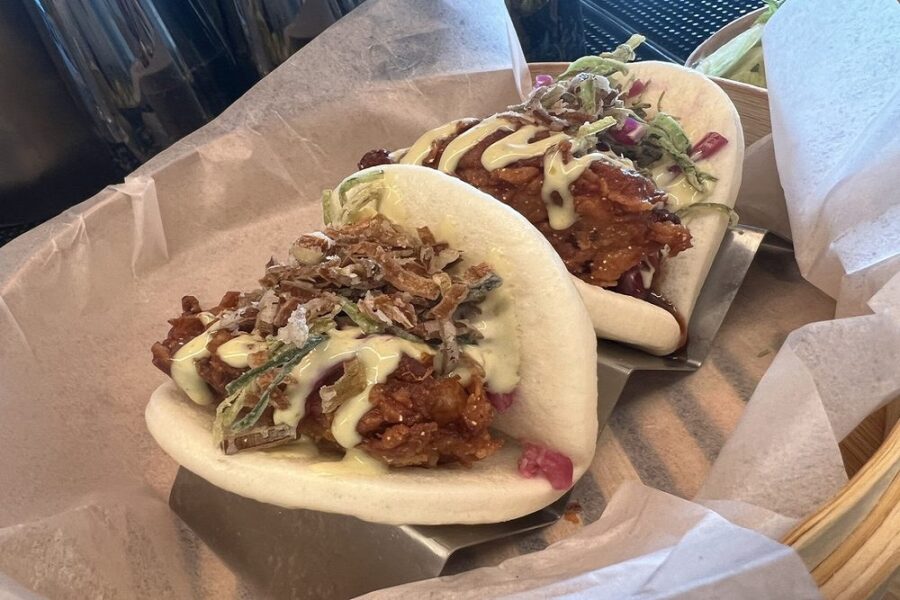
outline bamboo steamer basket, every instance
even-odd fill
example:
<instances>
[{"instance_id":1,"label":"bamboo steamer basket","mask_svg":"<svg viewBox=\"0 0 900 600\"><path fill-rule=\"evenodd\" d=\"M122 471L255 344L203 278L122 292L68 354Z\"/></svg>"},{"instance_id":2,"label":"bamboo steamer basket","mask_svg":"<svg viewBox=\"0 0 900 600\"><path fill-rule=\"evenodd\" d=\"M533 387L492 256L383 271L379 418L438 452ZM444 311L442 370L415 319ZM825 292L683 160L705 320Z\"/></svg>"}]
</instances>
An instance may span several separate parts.
<instances>
[{"instance_id":1,"label":"bamboo steamer basket","mask_svg":"<svg viewBox=\"0 0 900 600\"><path fill-rule=\"evenodd\" d=\"M798 551L825 598L861 598L882 597L900 599L900 562L900 403L898 399L869 416L839 444L850 481L831 499L784 536L782 542ZM749 145L771 133L767 91L763 88L719 78L712 78L731 98L741 116L745 141ZM747 27L756 19L756 13L751 13L725 27L699 47L689 58L689 64L698 60ZM531 75L544 74L558 76L569 63L530 63Z\"/></svg>"}]
</instances>

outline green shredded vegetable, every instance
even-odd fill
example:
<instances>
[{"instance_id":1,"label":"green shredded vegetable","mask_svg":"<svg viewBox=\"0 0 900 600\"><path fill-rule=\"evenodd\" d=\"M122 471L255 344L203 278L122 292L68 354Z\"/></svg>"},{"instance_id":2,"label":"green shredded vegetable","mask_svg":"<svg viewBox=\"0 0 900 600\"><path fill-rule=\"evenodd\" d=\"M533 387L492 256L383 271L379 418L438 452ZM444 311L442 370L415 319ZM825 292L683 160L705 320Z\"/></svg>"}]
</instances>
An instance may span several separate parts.
<instances>
[{"instance_id":1,"label":"green shredded vegetable","mask_svg":"<svg viewBox=\"0 0 900 600\"><path fill-rule=\"evenodd\" d=\"M349 178L342 182L336 191L324 190L322 199L323 209L323 218L326 225L350 223L354 222L373 213L374 209L371 205L373 200L377 202L380 198L380 189L371 188L365 193L348 196L349 192L360 185L382 179L384 175L383 170L376 170Z\"/></svg>"},{"instance_id":2,"label":"green shredded vegetable","mask_svg":"<svg viewBox=\"0 0 900 600\"><path fill-rule=\"evenodd\" d=\"M689 156L690 148L690 142L679 123L672 117L664 113L658 113L649 123L647 133L644 138L645 142L662 150L669 154L684 174L686 179L690 185L699 191L705 191L704 182L709 181L716 181L715 177L699 170Z\"/></svg>"},{"instance_id":3,"label":"green shredded vegetable","mask_svg":"<svg viewBox=\"0 0 900 600\"><path fill-rule=\"evenodd\" d=\"M728 72L727 77L732 80L750 84L760 87L766 87L765 70L762 45L758 45L753 48Z\"/></svg>"},{"instance_id":4,"label":"green shredded vegetable","mask_svg":"<svg viewBox=\"0 0 900 600\"><path fill-rule=\"evenodd\" d=\"M680 218L689 217L699 209L715 210L727 214L729 221L729 227L735 227L739 221L739 215L734 209L724 204L712 202L696 202L678 210L675 214Z\"/></svg>"},{"instance_id":5,"label":"green shredded vegetable","mask_svg":"<svg viewBox=\"0 0 900 600\"><path fill-rule=\"evenodd\" d=\"M343 312L366 334L380 333L384 331L383 324L365 315L354 302L344 297L340 297L340 302Z\"/></svg>"},{"instance_id":6,"label":"green shredded vegetable","mask_svg":"<svg viewBox=\"0 0 900 600\"><path fill-rule=\"evenodd\" d=\"M327 317L323 317L313 320L309 325L309 332L312 334L321 334L335 328L336 324L332 318Z\"/></svg>"},{"instance_id":7,"label":"green shredded vegetable","mask_svg":"<svg viewBox=\"0 0 900 600\"><path fill-rule=\"evenodd\" d=\"M566 70L558 77L561 79L568 79L580 73L586 72L598 75L607 76L611 75L616 72L627 73L628 69L626 63L617 60L604 58L599 56L586 56L573 61Z\"/></svg>"},{"instance_id":8,"label":"green shredded vegetable","mask_svg":"<svg viewBox=\"0 0 900 600\"><path fill-rule=\"evenodd\" d=\"M669 152L688 155L690 147L690 141L678 121L668 114L660 112L652 118L649 124L650 129L648 134L655 134L666 139L674 150Z\"/></svg>"},{"instance_id":9,"label":"green shredded vegetable","mask_svg":"<svg viewBox=\"0 0 900 600\"><path fill-rule=\"evenodd\" d=\"M288 355L295 349L291 348L279 354L275 354L283 347L283 342L277 341L269 348L269 353L273 356L265 363L257 367L250 369L234 380L226 385L226 393L230 395L246 385L259 374L282 363L289 358Z\"/></svg>"},{"instance_id":10,"label":"green shredded vegetable","mask_svg":"<svg viewBox=\"0 0 900 600\"><path fill-rule=\"evenodd\" d=\"M785 0L765 0L766 5L767 9L759 16L755 23L766 23L774 14L777 10L779 8L784 4Z\"/></svg>"},{"instance_id":11,"label":"green shredded vegetable","mask_svg":"<svg viewBox=\"0 0 900 600\"><path fill-rule=\"evenodd\" d=\"M578 97L583 111L592 114L596 112L596 96L594 82L593 78L589 78L579 84L578 91Z\"/></svg>"},{"instance_id":12,"label":"green shredded vegetable","mask_svg":"<svg viewBox=\"0 0 900 600\"><path fill-rule=\"evenodd\" d=\"M616 125L617 121L613 116L608 116L591 123L586 123L579 128L576 134L579 138L597 134L610 128Z\"/></svg>"},{"instance_id":13,"label":"green shredded vegetable","mask_svg":"<svg viewBox=\"0 0 900 600\"><path fill-rule=\"evenodd\" d=\"M243 406L244 397L248 387L243 387L235 394L228 397L218 405L212 431L214 440L217 445L221 443L225 437L225 430L230 427L239 414Z\"/></svg>"},{"instance_id":14,"label":"green shredded vegetable","mask_svg":"<svg viewBox=\"0 0 900 600\"><path fill-rule=\"evenodd\" d=\"M335 194L330 188L322 191L323 220L326 225L330 225L336 222L340 213L340 207Z\"/></svg>"},{"instance_id":15,"label":"green shredded vegetable","mask_svg":"<svg viewBox=\"0 0 900 600\"><path fill-rule=\"evenodd\" d=\"M551 87L547 89L549 90L541 97L540 102L543 107L548 109L554 105L558 101L559 101L566 92L566 86L559 84L555 84Z\"/></svg>"},{"instance_id":16,"label":"green shredded vegetable","mask_svg":"<svg viewBox=\"0 0 900 600\"><path fill-rule=\"evenodd\" d=\"M289 371L297 363L286 363L282 369L260 396L259 400L249 413L230 427L230 432L237 433L248 429L257 423L263 412L268 406L271 395L277 385L281 383L287 375ZM299 359L295 362L299 363Z\"/></svg>"},{"instance_id":17,"label":"green shredded vegetable","mask_svg":"<svg viewBox=\"0 0 900 600\"><path fill-rule=\"evenodd\" d=\"M750 50L761 41L764 24L758 23L734 37L714 52L697 63L695 69L707 75L713 76L724 77L731 71Z\"/></svg>"},{"instance_id":18,"label":"green shredded vegetable","mask_svg":"<svg viewBox=\"0 0 900 600\"><path fill-rule=\"evenodd\" d=\"M608 58L624 62L631 62L636 58L635 51L647 38L639 34L633 34L627 41L619 45L616 49L611 52L604 52L600 54L601 57Z\"/></svg>"},{"instance_id":19,"label":"green shredded vegetable","mask_svg":"<svg viewBox=\"0 0 900 600\"><path fill-rule=\"evenodd\" d=\"M629 40L619 46L613 52L602 53L598 56L586 56L573 61L565 71L559 76L558 80L568 79L580 73L589 73L604 76L609 76L616 72L627 73L628 69L626 62L634 60L635 56L634 50L646 40L642 35L632 35Z\"/></svg>"},{"instance_id":20,"label":"green shredded vegetable","mask_svg":"<svg viewBox=\"0 0 900 600\"><path fill-rule=\"evenodd\" d=\"M292 369L314 348L326 338L322 336L310 336L305 344L299 348L294 347L284 352L279 356L289 355L287 359L279 365L280 371L262 393L257 403L248 414L229 428L232 433L246 430L256 424L263 412L268 406L271 395L289 374Z\"/></svg>"}]
</instances>

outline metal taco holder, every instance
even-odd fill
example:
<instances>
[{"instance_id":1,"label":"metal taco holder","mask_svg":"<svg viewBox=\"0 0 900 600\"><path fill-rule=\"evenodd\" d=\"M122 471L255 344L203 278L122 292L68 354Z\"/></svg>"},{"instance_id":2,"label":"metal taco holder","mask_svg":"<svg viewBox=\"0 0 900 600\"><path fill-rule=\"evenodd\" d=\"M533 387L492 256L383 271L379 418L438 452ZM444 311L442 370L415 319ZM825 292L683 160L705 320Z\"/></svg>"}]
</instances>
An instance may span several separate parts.
<instances>
[{"instance_id":1,"label":"metal taco holder","mask_svg":"<svg viewBox=\"0 0 900 600\"><path fill-rule=\"evenodd\" d=\"M453 555L460 550L552 525L564 515L569 493L541 511L507 522L481 525L397 526L370 523L350 516L299 509L285 509L251 500L217 488L184 468L180 467L169 498L170 507L241 577L265 596L300 598L348 598L374 590L441 575ZM671 357L657 357L610 342L599 342L598 381L598 418L603 428L632 373L639 371L695 371L703 364L714 338L763 240L784 248L784 243L756 228L741 226L727 230L695 308L689 327L687 349ZM335 567L352 563L351 570Z\"/></svg>"}]
</instances>

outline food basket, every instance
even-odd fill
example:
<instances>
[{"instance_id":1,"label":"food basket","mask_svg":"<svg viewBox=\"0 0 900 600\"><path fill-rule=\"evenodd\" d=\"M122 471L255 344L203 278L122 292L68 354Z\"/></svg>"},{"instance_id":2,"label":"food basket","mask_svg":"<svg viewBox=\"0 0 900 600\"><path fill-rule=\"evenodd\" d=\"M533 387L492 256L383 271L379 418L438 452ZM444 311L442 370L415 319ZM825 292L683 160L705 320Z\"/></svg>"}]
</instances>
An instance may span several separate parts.
<instances>
[{"instance_id":1,"label":"food basket","mask_svg":"<svg viewBox=\"0 0 900 600\"><path fill-rule=\"evenodd\" d=\"M768 96L765 88L717 77L710 77L725 90L739 108L745 131L745 140L748 146L771 131L768 112ZM684 64L689 67L711 54L727 42L753 25L765 9L761 8L733 20L704 41L690 54Z\"/></svg>"},{"instance_id":2,"label":"food basket","mask_svg":"<svg viewBox=\"0 0 900 600\"><path fill-rule=\"evenodd\" d=\"M798 552L826 598L860 598L879 597L900 598L900 578L894 576L900 567L900 428L897 424L900 417L900 397L866 419L841 442L840 449L850 481L831 499L784 536L782 541ZM748 146L771 133L767 92L762 88L719 78L713 78L731 98L742 118L745 142ZM733 36L754 21L756 15L752 13L729 25L702 45L689 61L700 56L699 51L726 31ZM566 69L568 63L531 63L530 68L532 76L539 74L557 75ZM725 42L719 38L715 47Z\"/></svg>"}]
</instances>

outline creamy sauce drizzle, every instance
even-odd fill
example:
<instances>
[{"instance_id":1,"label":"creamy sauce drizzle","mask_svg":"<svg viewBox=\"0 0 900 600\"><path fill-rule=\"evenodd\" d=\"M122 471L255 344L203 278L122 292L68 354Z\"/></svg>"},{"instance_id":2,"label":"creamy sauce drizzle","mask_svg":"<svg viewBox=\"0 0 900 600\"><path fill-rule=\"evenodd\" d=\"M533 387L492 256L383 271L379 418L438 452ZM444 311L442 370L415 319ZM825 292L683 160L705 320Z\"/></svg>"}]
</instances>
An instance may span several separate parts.
<instances>
[{"instance_id":1,"label":"creamy sauce drizzle","mask_svg":"<svg viewBox=\"0 0 900 600\"><path fill-rule=\"evenodd\" d=\"M337 442L349 450L360 443L361 437L356 430L359 420L372 408L369 397L372 387L385 382L389 375L395 371L403 354L419 359L424 353L432 356L435 352L430 346L387 335L374 335L360 338L361 330L352 328L331 332L328 339L308 353L290 373L294 381L286 389L289 408L274 410L274 424L296 427L306 413L306 400L322 376L330 369L356 356L365 370L367 385L363 392L345 401L333 416L332 432ZM520 361L516 314L507 289L493 290L480 305L481 313L470 325L484 337L475 345L464 346L462 351L483 368L487 389L497 393L509 393L518 386ZM211 356L206 346L218 328L214 322L209 329L188 342L172 357L171 374L173 380L196 404L207 405L214 403L215 396L197 371L196 361ZM250 355L267 348L267 342L256 335L242 334L217 347L216 353L224 362L236 368L248 368ZM382 463L365 454L349 454L337 467L335 463L324 464L322 468L372 472L374 464L383 467ZM466 385L472 375L465 366L454 371ZM216 317L204 312L200 318L206 324L212 323ZM500 256L491 256L491 262L502 260Z\"/></svg>"},{"instance_id":2,"label":"creamy sauce drizzle","mask_svg":"<svg viewBox=\"0 0 900 600\"><path fill-rule=\"evenodd\" d=\"M544 161L544 179L542 187L542 196L547 209L550 226L554 229L561 230L572 226L577 219L574 203L574 199L570 187L595 160L608 160L604 154L594 153L571 158L568 163L564 161L563 152L556 148ZM553 192L558 194L563 204L556 204Z\"/></svg>"},{"instance_id":3,"label":"creamy sauce drizzle","mask_svg":"<svg viewBox=\"0 0 900 600\"><path fill-rule=\"evenodd\" d=\"M482 313L470 322L473 329L479 331L484 338L475 345L465 346L463 352L484 368L486 386L490 391L498 393L508 393L513 391L519 383L520 358L516 316L513 302L509 299L509 292L502 287L490 293L480 305ZM465 385L470 375L464 367L457 371Z\"/></svg>"},{"instance_id":4,"label":"creamy sauce drizzle","mask_svg":"<svg viewBox=\"0 0 900 600\"><path fill-rule=\"evenodd\" d=\"M462 157L471 149L489 136L498 131L512 131L516 128L512 123L496 116L481 121L481 122L453 139L444 150L438 165L440 171L451 174L455 172Z\"/></svg>"},{"instance_id":5,"label":"creamy sauce drizzle","mask_svg":"<svg viewBox=\"0 0 900 600\"><path fill-rule=\"evenodd\" d=\"M331 368L356 356L361 362L366 373L367 386L363 392L349 399L335 412L332 431L338 443L347 449L356 445L362 440L356 430L356 425L365 413L371 409L369 394L373 386L384 381L396 369L403 354L416 358L424 354L434 354L433 350L427 345L410 342L393 336L375 335L359 339L360 329L353 328L339 331L332 331L326 341L315 348L292 370L291 375L298 382L287 389L288 409L276 409L274 415L275 425L286 424L295 427L305 415L306 400L321 377Z\"/></svg>"},{"instance_id":6,"label":"creamy sauce drizzle","mask_svg":"<svg viewBox=\"0 0 900 600\"><path fill-rule=\"evenodd\" d=\"M213 334L219 329L218 324L213 324L209 329L192 339L176 352L172 359L170 373L173 380L196 404L209 405L215 401L214 395L198 372L196 362L210 356L207 346ZM245 368L249 366L249 354L268 348L266 342L254 335L242 334L217 347L216 354L227 364L236 368ZM204 325L209 326L215 319L214 315L204 312L197 315Z\"/></svg>"},{"instance_id":7,"label":"creamy sauce drizzle","mask_svg":"<svg viewBox=\"0 0 900 600\"><path fill-rule=\"evenodd\" d=\"M384 463L371 456L361 448L350 448L346 452L342 460L336 461L325 461L316 463L311 465L310 469L317 472L334 475L345 475L349 474L371 476L376 476L386 474L389 470L388 466Z\"/></svg>"},{"instance_id":8,"label":"creamy sauce drizzle","mask_svg":"<svg viewBox=\"0 0 900 600\"><path fill-rule=\"evenodd\" d=\"M433 143L437 142L452 136L457 132L459 126L467 125L476 119L461 119L453 121L427 132L414 142L399 161L402 164L412 164L421 165L431 152Z\"/></svg>"},{"instance_id":9,"label":"creamy sauce drizzle","mask_svg":"<svg viewBox=\"0 0 900 600\"><path fill-rule=\"evenodd\" d=\"M491 116L456 137L447 145L439 161L438 169L452 175L457 169L461 158L479 143L497 131L512 131L513 133L488 146L481 155L482 166L489 171L505 167L517 161L550 153L544 163L544 178L542 196L547 208L550 227L560 231L571 226L578 220L570 187L594 161L604 160L622 167L635 168L629 159L598 152L572 158L566 163L558 147L560 143L574 138L565 133L556 133L542 140L530 142L537 134L548 129L542 126L527 125L517 129L515 124L497 116ZM658 188L667 192L669 196L668 208L674 211L699 201L705 194L691 187L683 176L673 177L668 163L651 171L651 177ZM429 154L433 143L453 135L458 125L472 120L462 119L451 122L425 133L405 153L400 162L406 164L422 164ZM562 200L562 205L557 204L554 198L555 191Z\"/></svg>"},{"instance_id":10,"label":"creamy sauce drizzle","mask_svg":"<svg viewBox=\"0 0 900 600\"><path fill-rule=\"evenodd\" d=\"M214 326L188 342L176 352L171 361L170 372L171 377L178 387L186 393L192 401L200 405L208 405L213 403L215 399L213 394L206 383L200 376L197 370L196 361L209 357L210 353L206 347L216 329Z\"/></svg>"},{"instance_id":11,"label":"creamy sauce drizzle","mask_svg":"<svg viewBox=\"0 0 900 600\"><path fill-rule=\"evenodd\" d=\"M265 341L256 336L248 334L244 334L236 337L223 344L217 348L216 353L222 361L231 366L237 368L245 368L249 366L249 355L267 349L268 345Z\"/></svg>"},{"instance_id":12,"label":"creamy sauce drizzle","mask_svg":"<svg viewBox=\"0 0 900 600\"><path fill-rule=\"evenodd\" d=\"M545 128L532 125L527 125L489 146L482 154L482 164L486 170L490 171L501 168L520 160L541 156L550 148L571 137L564 133L557 133L539 141L528 143L535 135L545 130Z\"/></svg>"},{"instance_id":13,"label":"creamy sauce drizzle","mask_svg":"<svg viewBox=\"0 0 900 600\"><path fill-rule=\"evenodd\" d=\"M295 440L291 442L270 448L261 449L268 457L289 460L295 460L299 458L310 459L320 458L321 454L315 443L311 438L301 435Z\"/></svg>"},{"instance_id":14,"label":"creamy sauce drizzle","mask_svg":"<svg viewBox=\"0 0 900 600\"><path fill-rule=\"evenodd\" d=\"M681 174L673 177L673 174L668 170L668 166L655 167L651 172L651 177L658 188L666 191L669 197L667 203L667 207L670 211L675 212L692 204L701 200L705 194L699 191L689 184L685 176Z\"/></svg>"}]
</instances>

